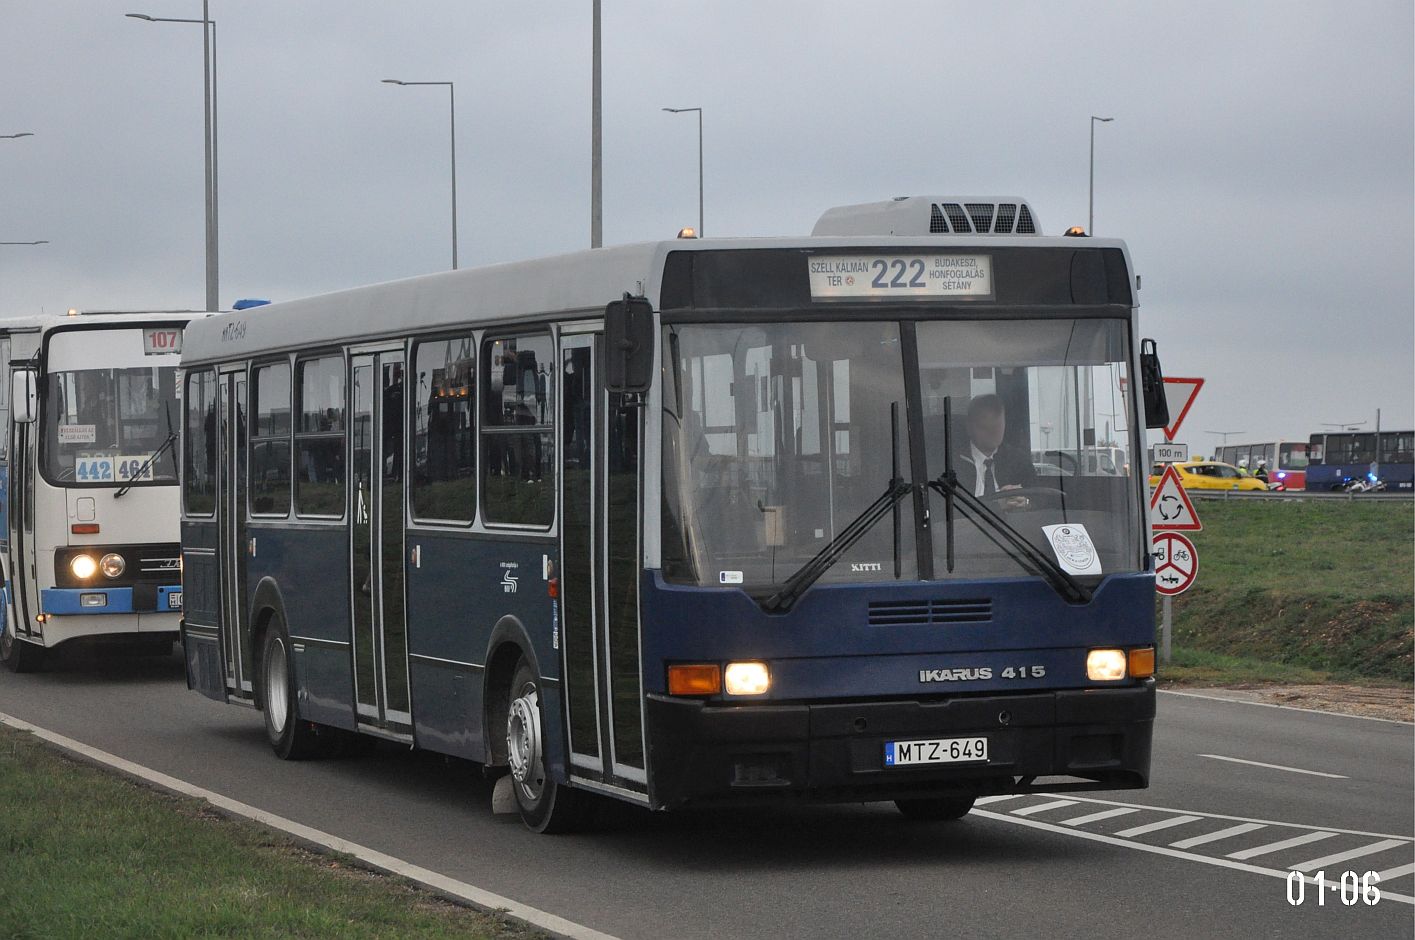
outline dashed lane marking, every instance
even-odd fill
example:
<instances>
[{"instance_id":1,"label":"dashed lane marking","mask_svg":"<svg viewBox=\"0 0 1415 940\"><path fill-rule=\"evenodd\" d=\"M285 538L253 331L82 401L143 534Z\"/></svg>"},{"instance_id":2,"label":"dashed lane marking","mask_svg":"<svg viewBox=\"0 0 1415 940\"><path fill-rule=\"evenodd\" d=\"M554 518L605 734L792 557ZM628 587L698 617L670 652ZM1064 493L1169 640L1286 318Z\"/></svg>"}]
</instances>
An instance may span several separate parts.
<instances>
[{"instance_id":1,"label":"dashed lane marking","mask_svg":"<svg viewBox=\"0 0 1415 940\"><path fill-rule=\"evenodd\" d=\"M1301 774L1337 779L1349 779L1347 776L1333 773L1310 770L1214 754L1199 754L1200 757L1240 764Z\"/></svg>"},{"instance_id":2,"label":"dashed lane marking","mask_svg":"<svg viewBox=\"0 0 1415 940\"><path fill-rule=\"evenodd\" d=\"M1315 831L1272 843L1230 853L1226 857L1234 859L1243 860L1279 852L1298 846L1335 837L1338 833L1327 831Z\"/></svg>"},{"instance_id":3,"label":"dashed lane marking","mask_svg":"<svg viewBox=\"0 0 1415 940\"><path fill-rule=\"evenodd\" d=\"M1402 840L1383 840L1363 847L1336 853L1296 864L1289 867L1297 870L1308 872L1369 855L1378 853L1404 844Z\"/></svg>"},{"instance_id":4,"label":"dashed lane marking","mask_svg":"<svg viewBox=\"0 0 1415 940\"><path fill-rule=\"evenodd\" d=\"M1123 830L1114 834L1118 836L1128 838L1182 825L1199 820L1202 817L1190 815L1183 815Z\"/></svg>"},{"instance_id":5,"label":"dashed lane marking","mask_svg":"<svg viewBox=\"0 0 1415 940\"><path fill-rule=\"evenodd\" d=\"M1107 819L1135 813L1140 811L1132 808L1121 807L1092 813L1067 819L1060 822L1065 825L1082 825Z\"/></svg>"},{"instance_id":6,"label":"dashed lane marking","mask_svg":"<svg viewBox=\"0 0 1415 940\"><path fill-rule=\"evenodd\" d=\"M1171 847L1181 849L1186 849L1232 837L1260 829L1265 828L1264 824L1252 823L1245 823L1203 835L1189 838L1170 843Z\"/></svg>"}]
</instances>

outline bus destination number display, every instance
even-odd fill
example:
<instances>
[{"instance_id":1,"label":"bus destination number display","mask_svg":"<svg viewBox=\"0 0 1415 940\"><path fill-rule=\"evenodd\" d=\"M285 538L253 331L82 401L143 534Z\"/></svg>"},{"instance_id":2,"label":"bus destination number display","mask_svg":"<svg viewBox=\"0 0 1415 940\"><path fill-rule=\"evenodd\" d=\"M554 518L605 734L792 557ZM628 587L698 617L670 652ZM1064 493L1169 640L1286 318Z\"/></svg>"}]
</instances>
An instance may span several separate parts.
<instances>
[{"instance_id":1,"label":"bus destination number display","mask_svg":"<svg viewBox=\"0 0 1415 940\"><path fill-rule=\"evenodd\" d=\"M859 299L878 300L899 300L945 298L990 299L994 294L990 256L981 254L924 254L920 255L814 255L807 259L812 299L818 301Z\"/></svg>"},{"instance_id":2,"label":"bus destination number display","mask_svg":"<svg viewBox=\"0 0 1415 940\"><path fill-rule=\"evenodd\" d=\"M80 457L75 460L74 480L82 483L151 481L153 477L153 468L147 456L106 456Z\"/></svg>"},{"instance_id":3,"label":"bus destination number display","mask_svg":"<svg viewBox=\"0 0 1415 940\"><path fill-rule=\"evenodd\" d=\"M180 328L172 327L148 328L143 332L144 355L157 355L180 354L182 349L182 332Z\"/></svg>"}]
</instances>

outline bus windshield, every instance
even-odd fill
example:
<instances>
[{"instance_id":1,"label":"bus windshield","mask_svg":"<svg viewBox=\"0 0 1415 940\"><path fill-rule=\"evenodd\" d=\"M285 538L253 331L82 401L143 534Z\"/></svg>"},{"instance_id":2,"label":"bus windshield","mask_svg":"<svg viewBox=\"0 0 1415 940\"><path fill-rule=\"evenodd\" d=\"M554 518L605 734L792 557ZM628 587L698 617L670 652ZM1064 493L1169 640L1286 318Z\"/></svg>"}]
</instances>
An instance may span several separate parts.
<instances>
[{"instance_id":1,"label":"bus windshield","mask_svg":"<svg viewBox=\"0 0 1415 940\"><path fill-rule=\"evenodd\" d=\"M917 342L908 345L897 322L869 321L671 326L665 330L663 444L663 565L665 578L682 583L739 585L768 592L845 535L848 546L818 580L824 583L919 578L915 512L928 509L934 577L1013 577L1037 572L1037 565L988 522L955 505L954 525L945 525L944 495L926 486L952 470L957 482L1040 550L1067 558L1062 568L1079 575L1138 570L1142 562L1137 486L1128 466L1098 456L1135 451L1127 402L1128 334L1123 320L925 321L914 326ZM911 424L905 389L917 376L923 426ZM910 453L920 446L928 478L915 479ZM915 486L918 497L891 501L897 482ZM863 516L877 520L857 539L847 530Z\"/></svg>"},{"instance_id":2,"label":"bus windshield","mask_svg":"<svg viewBox=\"0 0 1415 940\"><path fill-rule=\"evenodd\" d=\"M177 356L143 357L139 329L55 333L50 344L50 366L42 390L43 439L42 466L49 481L66 485L177 482L176 436L181 418L175 385Z\"/></svg>"}]
</instances>

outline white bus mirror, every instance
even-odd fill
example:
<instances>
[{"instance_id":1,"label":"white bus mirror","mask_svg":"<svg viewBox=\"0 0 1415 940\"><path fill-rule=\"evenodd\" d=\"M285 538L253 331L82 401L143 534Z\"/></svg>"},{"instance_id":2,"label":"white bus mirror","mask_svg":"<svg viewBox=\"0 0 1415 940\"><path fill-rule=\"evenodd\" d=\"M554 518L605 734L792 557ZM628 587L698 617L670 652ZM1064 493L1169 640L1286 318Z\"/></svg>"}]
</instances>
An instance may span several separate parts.
<instances>
[{"instance_id":1,"label":"white bus mirror","mask_svg":"<svg viewBox=\"0 0 1415 940\"><path fill-rule=\"evenodd\" d=\"M33 423L37 417L38 397L36 372L31 369L20 369L12 374L12 392L11 399L13 420L17 423Z\"/></svg>"}]
</instances>

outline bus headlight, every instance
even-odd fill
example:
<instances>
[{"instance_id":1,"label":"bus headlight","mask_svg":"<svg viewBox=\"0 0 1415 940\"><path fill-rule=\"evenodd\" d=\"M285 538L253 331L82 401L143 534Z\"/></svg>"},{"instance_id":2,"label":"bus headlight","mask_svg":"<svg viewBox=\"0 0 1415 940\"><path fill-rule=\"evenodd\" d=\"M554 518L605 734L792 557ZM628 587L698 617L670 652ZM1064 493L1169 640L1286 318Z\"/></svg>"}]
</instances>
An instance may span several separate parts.
<instances>
[{"instance_id":1,"label":"bus headlight","mask_svg":"<svg viewBox=\"0 0 1415 940\"><path fill-rule=\"evenodd\" d=\"M767 692L770 686L770 674L765 662L734 662L728 664L724 673L724 688L727 694L745 696L761 695Z\"/></svg>"},{"instance_id":2,"label":"bus headlight","mask_svg":"<svg viewBox=\"0 0 1415 940\"><path fill-rule=\"evenodd\" d=\"M99 563L99 568L106 577L112 579L118 578L125 571L126 563L123 557L116 553L108 553L103 556Z\"/></svg>"},{"instance_id":3,"label":"bus headlight","mask_svg":"<svg viewBox=\"0 0 1415 940\"><path fill-rule=\"evenodd\" d=\"M98 566L94 559L90 556L85 554L80 554L73 557L70 561L71 572L78 580L86 580L90 578L96 573Z\"/></svg>"},{"instance_id":4,"label":"bus headlight","mask_svg":"<svg viewBox=\"0 0 1415 940\"><path fill-rule=\"evenodd\" d=\"M1126 675L1127 657L1125 651L1118 649L1096 649L1088 652L1086 665L1088 679L1092 681L1114 681L1124 679Z\"/></svg>"}]
</instances>

